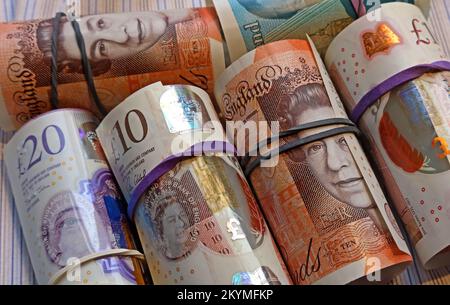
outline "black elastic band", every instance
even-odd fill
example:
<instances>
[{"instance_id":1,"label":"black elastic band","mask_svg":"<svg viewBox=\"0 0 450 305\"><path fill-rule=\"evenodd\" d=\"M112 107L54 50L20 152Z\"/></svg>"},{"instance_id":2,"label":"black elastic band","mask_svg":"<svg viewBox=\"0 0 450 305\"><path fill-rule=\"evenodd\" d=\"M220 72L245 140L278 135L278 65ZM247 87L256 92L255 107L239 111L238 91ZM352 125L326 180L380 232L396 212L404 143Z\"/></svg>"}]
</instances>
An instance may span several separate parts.
<instances>
[{"instance_id":1,"label":"black elastic band","mask_svg":"<svg viewBox=\"0 0 450 305\"><path fill-rule=\"evenodd\" d=\"M342 118L333 118L329 119L321 120L303 124L290 129L279 133L279 134L260 142L255 150L250 152L243 157L241 161L241 165L245 167L252 157L250 157L259 154L260 148L265 146L267 141L267 144L269 144L276 140L295 134L301 131L309 130L309 129L328 126L333 125L341 125L356 126L355 123L348 119Z\"/></svg>"},{"instance_id":2,"label":"black elastic band","mask_svg":"<svg viewBox=\"0 0 450 305\"><path fill-rule=\"evenodd\" d=\"M50 102L52 109L56 109L58 104L58 93L57 89L58 85L58 67L57 63L58 55L58 46L57 44L60 31L60 21L64 13L58 12L53 20L53 29L51 45L51 50L52 54L51 61L51 93Z\"/></svg>"},{"instance_id":3,"label":"black elastic band","mask_svg":"<svg viewBox=\"0 0 450 305\"><path fill-rule=\"evenodd\" d=\"M87 56L84 40L78 23L76 20L72 20L72 26L75 32L76 36L77 43L81 54L83 71L86 79L90 94L93 99L95 104L102 115L105 116L107 113L98 96L93 77L91 66L89 60Z\"/></svg>"},{"instance_id":4,"label":"black elastic band","mask_svg":"<svg viewBox=\"0 0 450 305\"><path fill-rule=\"evenodd\" d=\"M296 148L322 139L341 134L348 133L352 133L358 136L360 135L360 131L353 122L347 119L335 118L333 119L328 119L300 125L281 133L277 136L267 139L269 143L276 140L305 130L332 125L349 125L345 127L339 127L315 134L304 138L300 138L281 146L277 149L272 150L268 155L260 155L254 160L248 164L250 156L246 155L241 163L244 170L245 175L249 178L252 172L260 165L263 160L268 160L288 151ZM258 143L258 152L260 148L264 142Z\"/></svg>"},{"instance_id":5,"label":"black elastic band","mask_svg":"<svg viewBox=\"0 0 450 305\"><path fill-rule=\"evenodd\" d=\"M86 52L85 44L78 22L72 19L71 24L75 33L77 43L81 55L81 59L83 71L87 84L89 92L97 108L102 115L106 115L107 113L98 96L93 77L91 66ZM59 23L61 16L67 16L63 13L59 12L56 16L53 23L54 25L52 39L52 92L52 102L52 107L57 108L58 101L57 86L58 85L57 78L57 39L59 35Z\"/></svg>"}]
</instances>

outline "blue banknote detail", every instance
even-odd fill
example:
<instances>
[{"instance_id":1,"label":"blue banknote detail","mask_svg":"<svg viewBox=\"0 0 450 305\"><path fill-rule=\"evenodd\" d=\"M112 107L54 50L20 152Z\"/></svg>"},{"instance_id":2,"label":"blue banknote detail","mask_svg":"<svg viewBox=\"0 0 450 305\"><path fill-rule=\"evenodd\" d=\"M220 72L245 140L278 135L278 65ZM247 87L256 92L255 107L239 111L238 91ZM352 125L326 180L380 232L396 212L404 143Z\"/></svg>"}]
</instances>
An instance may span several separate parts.
<instances>
[{"instance_id":1,"label":"blue banknote detail","mask_svg":"<svg viewBox=\"0 0 450 305\"><path fill-rule=\"evenodd\" d=\"M256 1L250 1L228 0L238 25L245 42L247 50L252 50L259 46L264 44L264 35L272 30L288 19L280 17L276 18L266 18L253 14L258 11L262 12L261 8L255 9L256 5Z\"/></svg>"},{"instance_id":2,"label":"blue banknote detail","mask_svg":"<svg viewBox=\"0 0 450 305\"><path fill-rule=\"evenodd\" d=\"M274 8L273 1L259 0L229 0L229 3L239 27L242 36L248 51L252 50L266 43L287 38L292 38L305 39L305 33L314 33L326 30L327 25L331 25L335 22L345 19L349 20L346 24L357 18L357 15L350 0L331 0L323 1L296 11L295 0L287 1L292 5L281 8Z\"/></svg>"},{"instance_id":3,"label":"blue banknote detail","mask_svg":"<svg viewBox=\"0 0 450 305\"><path fill-rule=\"evenodd\" d=\"M300 11L277 27L270 32L266 34L266 43L287 39L306 39L307 33L313 41L319 53L323 56L332 40L346 27L357 18L356 12L350 0L326 0Z\"/></svg>"},{"instance_id":4,"label":"blue banknote detail","mask_svg":"<svg viewBox=\"0 0 450 305\"><path fill-rule=\"evenodd\" d=\"M266 266L262 266L253 272L239 272L234 274L232 278L232 285L281 285L281 283L277 277L274 273L270 268Z\"/></svg>"},{"instance_id":5,"label":"blue banknote detail","mask_svg":"<svg viewBox=\"0 0 450 305\"><path fill-rule=\"evenodd\" d=\"M427 110L424 103L417 102L422 100L422 98L418 89L413 82L408 82L399 93L401 104L404 109L409 113L409 117L413 125L417 125L421 123L425 124L429 128L433 128L433 123L432 123Z\"/></svg>"}]
</instances>

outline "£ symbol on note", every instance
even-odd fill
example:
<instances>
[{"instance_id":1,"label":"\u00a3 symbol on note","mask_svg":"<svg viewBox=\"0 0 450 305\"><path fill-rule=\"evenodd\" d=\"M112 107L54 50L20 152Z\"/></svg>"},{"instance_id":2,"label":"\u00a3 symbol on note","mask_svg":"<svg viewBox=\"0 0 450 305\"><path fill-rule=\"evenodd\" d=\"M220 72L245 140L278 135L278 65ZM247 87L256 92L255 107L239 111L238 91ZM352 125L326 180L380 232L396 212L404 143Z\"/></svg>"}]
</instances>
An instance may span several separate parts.
<instances>
[{"instance_id":1,"label":"\u00a3 symbol on note","mask_svg":"<svg viewBox=\"0 0 450 305\"><path fill-rule=\"evenodd\" d=\"M441 154L437 154L440 159L444 159L446 156L450 154L450 150L448 149L448 145L445 139L441 137L436 137L433 139L432 146L434 148L438 142L440 144L439 148L443 151L442 152Z\"/></svg>"},{"instance_id":2,"label":"\u00a3 symbol on note","mask_svg":"<svg viewBox=\"0 0 450 305\"><path fill-rule=\"evenodd\" d=\"M244 239L246 238L245 234L243 234L240 224L240 222L235 218L231 218L227 223L227 232L231 233L232 235L231 239L234 241L237 240Z\"/></svg>"},{"instance_id":3,"label":"\u00a3 symbol on note","mask_svg":"<svg viewBox=\"0 0 450 305\"><path fill-rule=\"evenodd\" d=\"M423 31L417 28L417 23L421 22L417 19L415 17L412 21L413 31L412 29L411 33L415 33L417 38L416 43L418 45L422 43L426 44L430 44L431 42L429 38L423 39L420 37L420 33Z\"/></svg>"}]
</instances>

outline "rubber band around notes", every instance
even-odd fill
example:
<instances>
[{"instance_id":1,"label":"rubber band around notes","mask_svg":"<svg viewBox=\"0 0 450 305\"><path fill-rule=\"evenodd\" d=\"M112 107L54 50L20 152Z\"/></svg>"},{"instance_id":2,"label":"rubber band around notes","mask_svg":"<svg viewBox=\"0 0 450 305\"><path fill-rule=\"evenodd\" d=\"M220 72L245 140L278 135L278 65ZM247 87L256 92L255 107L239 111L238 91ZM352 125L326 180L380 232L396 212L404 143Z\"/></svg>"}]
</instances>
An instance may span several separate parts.
<instances>
[{"instance_id":1,"label":"rubber band around notes","mask_svg":"<svg viewBox=\"0 0 450 305\"><path fill-rule=\"evenodd\" d=\"M83 264L85 264L91 261L108 257L114 256L133 257L141 260L145 259L144 255L140 252L136 250L124 249L111 249L91 254L90 254L79 259L76 264L69 265L61 269L54 275L50 278L48 285L54 285L58 283L64 275L72 271L76 268L78 268Z\"/></svg>"},{"instance_id":2,"label":"rubber band around notes","mask_svg":"<svg viewBox=\"0 0 450 305\"><path fill-rule=\"evenodd\" d=\"M93 77L91 66L87 54L84 40L78 22L74 19L68 18L74 30L77 44L80 51L83 71L89 92L97 108L102 115L105 116L107 112L100 100L98 96ZM58 12L53 20L53 28L51 49L52 53L51 66L51 97L50 102L53 109L58 109L58 94L57 90L58 82L58 68L57 64L58 58L58 45L57 41L59 36L61 18L67 14Z\"/></svg>"},{"instance_id":3,"label":"rubber band around notes","mask_svg":"<svg viewBox=\"0 0 450 305\"><path fill-rule=\"evenodd\" d=\"M266 145L265 141L259 143L256 151L254 150L248 154L242 159L241 163L245 176L249 178L251 174L256 168L260 166L262 161L271 159L272 158L296 148L322 139L341 134L348 133L352 133L358 136L362 133L351 120L343 118L332 118L334 119L329 119L317 121L300 125L286 131L281 132L279 135L272 137L266 140L269 144L278 139L293 135L301 131L304 131L320 127L335 125L347 125L344 127L338 127L306 137L297 139L281 146L277 149L273 149L268 155L258 155L254 160L250 162L250 155L259 152L259 148Z\"/></svg>"}]
</instances>

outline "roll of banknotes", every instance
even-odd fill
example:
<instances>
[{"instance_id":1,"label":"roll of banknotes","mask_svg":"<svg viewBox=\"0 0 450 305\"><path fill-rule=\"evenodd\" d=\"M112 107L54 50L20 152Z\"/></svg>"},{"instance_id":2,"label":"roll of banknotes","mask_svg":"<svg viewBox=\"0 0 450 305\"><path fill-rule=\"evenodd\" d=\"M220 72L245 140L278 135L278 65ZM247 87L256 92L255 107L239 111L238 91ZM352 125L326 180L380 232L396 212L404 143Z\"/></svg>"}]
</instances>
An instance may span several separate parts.
<instances>
[{"instance_id":1,"label":"roll of banknotes","mask_svg":"<svg viewBox=\"0 0 450 305\"><path fill-rule=\"evenodd\" d=\"M226 141L222 127L207 93L200 88L189 86L164 86L159 82L135 93L114 109L103 121L97 130L109 161L129 204L129 215L135 222L153 280L157 284L239 284L290 284L291 280L262 215L234 155L234 147Z\"/></svg>"},{"instance_id":2,"label":"roll of banknotes","mask_svg":"<svg viewBox=\"0 0 450 305\"><path fill-rule=\"evenodd\" d=\"M245 131L255 126L261 131L260 122L271 122L267 126L279 126L281 132L277 134L272 127L267 133L273 142L269 146L270 156L275 159L277 148L281 154L276 162L263 164L248 173L250 181L283 256L295 284L344 284L359 281L387 280L411 262L411 256L384 195L360 145L356 135L340 129L347 116L317 51L311 41L295 40L285 40L262 46L242 57L225 71L216 83L216 98L224 118L240 127L237 132L252 134ZM305 126L331 119L339 119L335 125L306 129ZM296 141L304 141L315 138L322 132L331 133L328 137L321 137L302 146L291 146ZM282 134L292 130L300 130L286 137ZM256 149L249 144L247 153ZM237 136L236 145L243 141ZM258 143L266 141L259 138ZM248 138L244 141L251 143Z\"/></svg>"},{"instance_id":3,"label":"roll of banknotes","mask_svg":"<svg viewBox=\"0 0 450 305\"><path fill-rule=\"evenodd\" d=\"M334 37L358 16L350 0L329 0L325 1L315 0L292 0L282 1L260 0L213 0L220 20L227 43L232 63L249 51L264 44L285 39L305 39L308 33L315 43L319 51L323 55Z\"/></svg>"},{"instance_id":4,"label":"roll of banknotes","mask_svg":"<svg viewBox=\"0 0 450 305\"><path fill-rule=\"evenodd\" d=\"M357 122L369 140L371 151L380 168L387 188L404 223L411 241L417 251L419 258L427 269L450 264L450 205L448 201L448 188L444 182L450 175L448 142L450 138L449 119L450 100L449 96L450 60L445 57L441 47L437 44L423 15L417 7L402 3L382 4L376 13L380 17L379 21L363 17L343 31L332 43L326 57L326 62L333 79L353 120Z\"/></svg>"},{"instance_id":5,"label":"roll of banknotes","mask_svg":"<svg viewBox=\"0 0 450 305\"><path fill-rule=\"evenodd\" d=\"M37 280L39 284L114 284L131 285L144 283L139 259L144 257L135 248L127 220L125 207L118 188L108 166L95 132L98 122L95 116L87 111L74 109L53 111L29 122L18 131L7 145L5 159L9 177L20 221Z\"/></svg>"},{"instance_id":6,"label":"roll of banknotes","mask_svg":"<svg viewBox=\"0 0 450 305\"><path fill-rule=\"evenodd\" d=\"M181 83L197 85L213 94L214 77L224 69L224 48L218 18L213 8L200 8L196 9L178 9L157 12L153 11L95 15L80 17L78 21L95 82L96 89L103 107L107 112L132 93L143 87L156 81L161 81L167 84ZM2 56L0 63L0 125L2 129L13 130L40 114L50 110L50 101L51 71L53 20L39 20L19 23L0 24L0 52ZM59 84L58 88L59 100L58 108L67 108L74 107L92 110L98 115L99 109L90 99L81 61L81 55L71 23L63 17L60 23L57 43L58 55L57 63Z\"/></svg>"}]
</instances>

